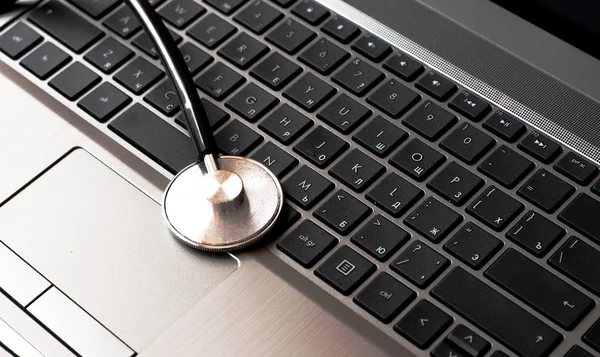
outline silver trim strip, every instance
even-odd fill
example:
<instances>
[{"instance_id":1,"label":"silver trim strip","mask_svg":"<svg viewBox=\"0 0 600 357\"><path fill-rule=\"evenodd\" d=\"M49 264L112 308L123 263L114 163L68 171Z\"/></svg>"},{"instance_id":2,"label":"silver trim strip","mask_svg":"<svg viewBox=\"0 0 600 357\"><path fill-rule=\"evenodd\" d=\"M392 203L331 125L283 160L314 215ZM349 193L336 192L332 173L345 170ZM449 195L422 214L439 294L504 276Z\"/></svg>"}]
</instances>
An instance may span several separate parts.
<instances>
[{"instance_id":1,"label":"silver trim strip","mask_svg":"<svg viewBox=\"0 0 600 357\"><path fill-rule=\"evenodd\" d=\"M505 111L519 118L533 127L599 165L600 165L600 148L596 146L558 125L551 120L510 97L506 94L482 81L385 25L341 0L315 0L327 8L381 38L407 54L414 57L433 69L449 77L467 89L481 96Z\"/></svg>"}]
</instances>

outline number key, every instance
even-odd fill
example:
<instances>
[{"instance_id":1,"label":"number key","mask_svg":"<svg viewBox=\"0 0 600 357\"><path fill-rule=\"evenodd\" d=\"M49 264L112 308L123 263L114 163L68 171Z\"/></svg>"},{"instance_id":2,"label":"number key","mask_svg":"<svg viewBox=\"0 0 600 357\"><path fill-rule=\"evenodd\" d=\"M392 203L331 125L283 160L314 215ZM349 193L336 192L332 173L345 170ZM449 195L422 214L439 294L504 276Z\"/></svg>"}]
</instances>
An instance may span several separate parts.
<instances>
[{"instance_id":1,"label":"number key","mask_svg":"<svg viewBox=\"0 0 600 357\"><path fill-rule=\"evenodd\" d=\"M300 23L292 19L288 19L267 35L266 40L274 44L289 54L294 54L306 45L310 41L317 36L316 33L306 27Z\"/></svg>"},{"instance_id":2,"label":"number key","mask_svg":"<svg viewBox=\"0 0 600 357\"><path fill-rule=\"evenodd\" d=\"M372 89L376 85L381 81L384 76L382 72L376 69L372 66L358 58L355 58L342 69L332 77L333 81L358 96L362 96Z\"/></svg>"},{"instance_id":3,"label":"number key","mask_svg":"<svg viewBox=\"0 0 600 357\"><path fill-rule=\"evenodd\" d=\"M464 123L441 142L440 146L450 152L463 161L469 164L472 164L485 154L495 143L494 139L467 123Z\"/></svg>"},{"instance_id":4,"label":"number key","mask_svg":"<svg viewBox=\"0 0 600 357\"><path fill-rule=\"evenodd\" d=\"M398 118L420 100L420 95L403 85L398 80L392 79L384 84L369 97L367 101L388 115L393 118Z\"/></svg>"},{"instance_id":5,"label":"number key","mask_svg":"<svg viewBox=\"0 0 600 357\"><path fill-rule=\"evenodd\" d=\"M454 115L430 101L425 102L405 119L403 121L404 124L429 140L434 141L438 139L443 134L459 120Z\"/></svg>"},{"instance_id":6,"label":"number key","mask_svg":"<svg viewBox=\"0 0 600 357\"><path fill-rule=\"evenodd\" d=\"M320 73L325 75L329 74L345 61L350 55L350 54L325 38L322 38L300 55L299 60L308 65Z\"/></svg>"}]
</instances>

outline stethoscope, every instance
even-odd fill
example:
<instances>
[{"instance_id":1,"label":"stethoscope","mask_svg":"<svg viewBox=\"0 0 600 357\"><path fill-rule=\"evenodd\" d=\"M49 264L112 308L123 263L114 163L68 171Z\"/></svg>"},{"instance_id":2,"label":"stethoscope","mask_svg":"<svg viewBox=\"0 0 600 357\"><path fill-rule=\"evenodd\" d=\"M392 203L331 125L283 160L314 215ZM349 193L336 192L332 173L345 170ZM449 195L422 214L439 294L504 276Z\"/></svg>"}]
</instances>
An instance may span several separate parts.
<instances>
[{"instance_id":1,"label":"stethoscope","mask_svg":"<svg viewBox=\"0 0 600 357\"><path fill-rule=\"evenodd\" d=\"M173 235L189 246L206 251L230 251L245 248L261 240L274 225L281 211L283 204L283 192L277 177L261 164L248 158L236 156L219 156L215 139L210 127L207 116L185 62L179 50L162 21L147 0L128 0L129 4L140 20L147 33L154 42L163 65L173 83L183 115L187 122L188 130L197 151L198 162L190 165L177 174L168 186L164 194L163 207L164 218Z\"/></svg>"}]
</instances>

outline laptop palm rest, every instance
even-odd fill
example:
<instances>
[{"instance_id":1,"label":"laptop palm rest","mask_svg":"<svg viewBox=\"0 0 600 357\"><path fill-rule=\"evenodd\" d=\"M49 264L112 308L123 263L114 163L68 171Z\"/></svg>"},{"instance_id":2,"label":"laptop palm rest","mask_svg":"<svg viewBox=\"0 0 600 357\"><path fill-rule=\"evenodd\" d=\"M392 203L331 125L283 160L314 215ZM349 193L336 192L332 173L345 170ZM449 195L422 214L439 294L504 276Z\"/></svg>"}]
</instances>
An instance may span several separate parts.
<instances>
[{"instance_id":1,"label":"laptop palm rest","mask_svg":"<svg viewBox=\"0 0 600 357\"><path fill-rule=\"evenodd\" d=\"M237 268L237 261L226 255L207 255L185 247L172 238L164 225L160 205L84 150L76 149L69 154L7 202L0 209L0 240L13 250L42 274L45 278L136 351L142 350L180 318L195 304Z\"/></svg>"}]
</instances>

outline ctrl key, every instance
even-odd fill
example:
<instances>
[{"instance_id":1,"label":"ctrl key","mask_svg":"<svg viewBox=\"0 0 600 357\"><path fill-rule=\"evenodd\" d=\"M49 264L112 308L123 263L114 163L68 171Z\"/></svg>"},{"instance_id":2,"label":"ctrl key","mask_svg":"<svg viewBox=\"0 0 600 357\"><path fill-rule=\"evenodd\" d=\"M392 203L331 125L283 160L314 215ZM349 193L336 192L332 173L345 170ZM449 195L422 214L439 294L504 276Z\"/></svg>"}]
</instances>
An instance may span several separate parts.
<instances>
[{"instance_id":1,"label":"ctrl key","mask_svg":"<svg viewBox=\"0 0 600 357\"><path fill-rule=\"evenodd\" d=\"M280 241L277 248L306 268L310 268L339 242L337 239L311 221L306 220L300 224L297 228Z\"/></svg>"}]
</instances>

